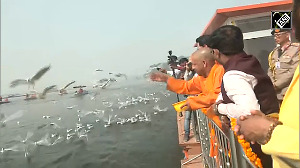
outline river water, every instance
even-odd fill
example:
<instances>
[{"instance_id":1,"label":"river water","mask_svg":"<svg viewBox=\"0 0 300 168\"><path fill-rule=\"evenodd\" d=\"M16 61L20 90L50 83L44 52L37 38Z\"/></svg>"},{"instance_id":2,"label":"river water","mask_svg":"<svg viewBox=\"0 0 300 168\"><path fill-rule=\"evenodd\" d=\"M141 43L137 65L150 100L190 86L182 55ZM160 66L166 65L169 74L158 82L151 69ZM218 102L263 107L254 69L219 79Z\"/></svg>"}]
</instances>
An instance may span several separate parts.
<instances>
[{"instance_id":1,"label":"river water","mask_svg":"<svg viewBox=\"0 0 300 168\"><path fill-rule=\"evenodd\" d=\"M97 89L88 88L89 94L75 98L72 93L61 96L56 93L51 93L47 95L46 99L40 99L28 101L24 101L23 98L17 98L11 99L12 103L0 105L1 120L0 133L0 168L7 168L116 168L179 168L183 155L178 144L178 138L176 118L176 113L170 104L176 102L176 95L167 91L165 85L142 80L138 80L131 83L127 82L119 83L115 83L105 89Z\"/></svg>"}]
</instances>

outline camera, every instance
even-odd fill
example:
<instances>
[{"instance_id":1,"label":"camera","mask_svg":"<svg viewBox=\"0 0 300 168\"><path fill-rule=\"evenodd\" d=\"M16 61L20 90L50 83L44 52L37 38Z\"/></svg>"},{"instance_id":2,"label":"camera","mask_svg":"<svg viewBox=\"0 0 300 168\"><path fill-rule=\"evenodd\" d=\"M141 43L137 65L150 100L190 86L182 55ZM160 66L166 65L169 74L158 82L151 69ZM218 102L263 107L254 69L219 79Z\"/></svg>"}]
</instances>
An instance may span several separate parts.
<instances>
[{"instance_id":1,"label":"camera","mask_svg":"<svg viewBox=\"0 0 300 168\"><path fill-rule=\"evenodd\" d=\"M169 65L173 65L176 64L177 65L178 64L177 60L177 56L171 55L173 56L168 56L168 63Z\"/></svg>"},{"instance_id":2,"label":"camera","mask_svg":"<svg viewBox=\"0 0 300 168\"><path fill-rule=\"evenodd\" d=\"M171 50L167 53L169 53L168 60L168 64L171 66L177 65L178 64L177 60L177 56L173 55L172 54L172 50Z\"/></svg>"}]
</instances>

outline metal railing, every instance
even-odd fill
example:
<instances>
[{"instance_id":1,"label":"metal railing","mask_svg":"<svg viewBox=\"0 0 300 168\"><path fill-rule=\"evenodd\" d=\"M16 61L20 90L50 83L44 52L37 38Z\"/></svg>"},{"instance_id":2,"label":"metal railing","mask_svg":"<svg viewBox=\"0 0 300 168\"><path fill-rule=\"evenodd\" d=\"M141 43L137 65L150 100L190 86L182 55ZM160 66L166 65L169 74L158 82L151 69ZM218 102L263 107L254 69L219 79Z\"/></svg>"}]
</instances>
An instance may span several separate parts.
<instances>
[{"instance_id":1,"label":"metal railing","mask_svg":"<svg viewBox=\"0 0 300 168\"><path fill-rule=\"evenodd\" d=\"M202 152L200 155L202 156L203 162L205 168L215 168L219 167L220 168L255 168L255 167L246 156L241 146L234 135L233 131L229 128L225 128L221 129L214 121L206 116L201 110L196 110L196 122L197 122L196 126L199 132L201 148Z\"/></svg>"}]
</instances>

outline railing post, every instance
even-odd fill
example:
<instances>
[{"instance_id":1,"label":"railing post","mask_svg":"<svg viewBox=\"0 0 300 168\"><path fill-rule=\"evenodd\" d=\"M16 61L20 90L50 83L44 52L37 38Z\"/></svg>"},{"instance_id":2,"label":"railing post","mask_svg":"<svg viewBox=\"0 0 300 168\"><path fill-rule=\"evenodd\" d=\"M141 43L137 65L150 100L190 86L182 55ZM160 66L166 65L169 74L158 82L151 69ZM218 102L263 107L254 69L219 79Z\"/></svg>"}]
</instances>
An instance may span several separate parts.
<instances>
[{"instance_id":1,"label":"railing post","mask_svg":"<svg viewBox=\"0 0 300 168\"><path fill-rule=\"evenodd\" d=\"M206 116L201 110L196 110L199 133L200 137L200 142L202 151L202 155L204 167L214 168L218 166L229 168L256 168L245 155L241 145L239 143L233 132L230 128L226 128L222 129L211 119ZM213 156L210 156L210 150L217 150L219 151L213 153ZM229 155L230 152L230 157Z\"/></svg>"},{"instance_id":2,"label":"railing post","mask_svg":"<svg viewBox=\"0 0 300 168\"><path fill-rule=\"evenodd\" d=\"M229 130L228 134L229 138L228 136L229 139L231 152L231 156L232 164L233 168L238 168L237 156L236 149L235 138L233 132L234 131Z\"/></svg>"}]
</instances>

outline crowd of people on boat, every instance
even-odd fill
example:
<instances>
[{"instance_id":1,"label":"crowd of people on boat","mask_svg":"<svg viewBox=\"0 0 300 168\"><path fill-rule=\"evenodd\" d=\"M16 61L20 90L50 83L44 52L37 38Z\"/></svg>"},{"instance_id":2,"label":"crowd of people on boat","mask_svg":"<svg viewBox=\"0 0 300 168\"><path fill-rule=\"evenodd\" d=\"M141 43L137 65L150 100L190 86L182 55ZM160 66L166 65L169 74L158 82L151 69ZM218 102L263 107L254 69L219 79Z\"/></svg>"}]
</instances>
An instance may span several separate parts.
<instances>
[{"instance_id":1,"label":"crowd of people on boat","mask_svg":"<svg viewBox=\"0 0 300 168\"><path fill-rule=\"evenodd\" d=\"M293 19L293 29L276 29L272 30L272 34L277 45L271 53L267 55L269 63L268 73L264 71L256 56L248 55L244 50L243 33L239 27L232 25L225 25L215 30L212 34L200 36L196 41L197 50L187 59L180 60L178 64L169 66L176 72L174 76L163 69L158 69L159 71L151 74L150 78L154 81L167 83L167 89L176 93L188 95L186 102L181 108L185 109L185 129L184 141L188 141L190 133L190 117L194 110L200 110L221 127L230 129L233 122L237 124L233 129L240 139L244 139L251 143L251 149L261 160L263 167L300 167L299 148L299 61L300 55L299 50L300 46L299 43L292 42L290 37L293 36L300 42L300 1L294 0ZM195 136L198 142L199 137Z\"/></svg>"}]
</instances>

